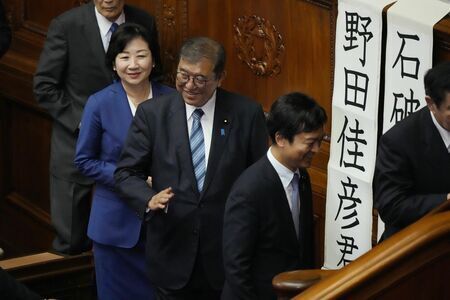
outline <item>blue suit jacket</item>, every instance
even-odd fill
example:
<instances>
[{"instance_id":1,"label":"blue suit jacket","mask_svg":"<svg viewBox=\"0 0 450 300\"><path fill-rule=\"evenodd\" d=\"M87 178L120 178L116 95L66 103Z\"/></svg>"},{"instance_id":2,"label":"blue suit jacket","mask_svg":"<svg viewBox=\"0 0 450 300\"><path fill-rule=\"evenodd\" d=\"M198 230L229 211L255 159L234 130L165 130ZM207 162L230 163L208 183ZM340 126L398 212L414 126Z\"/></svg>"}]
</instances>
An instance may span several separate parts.
<instances>
[{"instance_id":1,"label":"blue suit jacket","mask_svg":"<svg viewBox=\"0 0 450 300\"><path fill-rule=\"evenodd\" d=\"M78 128L84 107L89 96L112 83L113 71L105 65L105 54L95 14L95 6L92 0L87 3L63 13L54 19L49 26L46 40L33 81L34 85L34 94L40 106L47 110L53 120L51 143L50 166L50 173L58 178L81 184L93 184L91 180L80 174L73 162L76 145ZM143 10L125 4L124 11L126 22L132 22L144 26L149 32L151 42L156 42L152 46L152 56L159 65L159 50L157 30L155 19ZM152 69L152 75L155 75L155 69Z\"/></svg>"},{"instance_id":2,"label":"blue suit jacket","mask_svg":"<svg viewBox=\"0 0 450 300\"><path fill-rule=\"evenodd\" d=\"M113 175L129 128L133 118L125 92L120 82L116 82L89 97L83 113L79 135L76 148L75 163L83 175L94 179L96 183L88 228L88 236L94 241L107 245L128 248L135 246L139 239L142 222L135 213L114 191L114 179ZM175 90L152 81L152 92L154 98Z\"/></svg>"}]
</instances>

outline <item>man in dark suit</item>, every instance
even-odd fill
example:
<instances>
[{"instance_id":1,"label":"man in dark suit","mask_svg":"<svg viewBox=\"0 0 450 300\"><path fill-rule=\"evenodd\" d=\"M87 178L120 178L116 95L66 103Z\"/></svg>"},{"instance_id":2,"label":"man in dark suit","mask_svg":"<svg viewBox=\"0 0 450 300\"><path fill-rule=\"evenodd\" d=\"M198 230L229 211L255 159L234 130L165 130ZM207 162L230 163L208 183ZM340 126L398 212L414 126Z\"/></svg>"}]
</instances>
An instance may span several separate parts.
<instances>
[{"instance_id":1,"label":"man in dark suit","mask_svg":"<svg viewBox=\"0 0 450 300\"><path fill-rule=\"evenodd\" d=\"M123 0L95 0L87 4L70 10L55 18L49 26L47 36L34 79L34 93L40 105L48 111L53 120L50 165L50 193L52 222L57 234L52 247L59 252L69 254L76 254L90 249L90 242L86 235L90 204L90 192L93 181L81 175L73 163L79 125L83 108L89 96L113 82L112 72L105 62L105 54L112 31L116 28L112 23L134 22L143 26L151 33L156 64L160 61L156 25L153 17L141 10L124 4Z\"/></svg>"},{"instance_id":2,"label":"man in dark suit","mask_svg":"<svg viewBox=\"0 0 450 300\"><path fill-rule=\"evenodd\" d=\"M385 225L382 241L420 218L445 201L450 201L450 60L429 70L425 75L424 80L427 106L414 113L394 126L381 137L379 145L373 184L375 205Z\"/></svg>"},{"instance_id":3,"label":"man in dark suit","mask_svg":"<svg viewBox=\"0 0 450 300\"><path fill-rule=\"evenodd\" d=\"M158 299L219 299L224 277L221 251L223 215L226 197L235 179L249 166L265 153L267 146L267 136L262 109L255 103L244 97L219 88L224 77L225 53L223 46L209 38L199 37L187 40L181 48L176 80L177 93L162 96L139 106L129 132L115 175L117 188L124 198L140 216L147 219L147 257L150 279L157 288ZM152 176L152 189L146 182L147 176Z\"/></svg>"},{"instance_id":4,"label":"man in dark suit","mask_svg":"<svg viewBox=\"0 0 450 300\"><path fill-rule=\"evenodd\" d=\"M284 271L313 268L314 264L313 253L313 213L311 184L306 168L310 166L312 158L319 150L324 133L323 127L326 121L326 113L312 98L300 93L292 93L280 97L272 106L267 121L270 136L273 143L266 155L244 172L236 181L226 202L223 235L223 252L225 271L225 283L221 299L276 299L271 283L274 276Z\"/></svg>"}]
</instances>

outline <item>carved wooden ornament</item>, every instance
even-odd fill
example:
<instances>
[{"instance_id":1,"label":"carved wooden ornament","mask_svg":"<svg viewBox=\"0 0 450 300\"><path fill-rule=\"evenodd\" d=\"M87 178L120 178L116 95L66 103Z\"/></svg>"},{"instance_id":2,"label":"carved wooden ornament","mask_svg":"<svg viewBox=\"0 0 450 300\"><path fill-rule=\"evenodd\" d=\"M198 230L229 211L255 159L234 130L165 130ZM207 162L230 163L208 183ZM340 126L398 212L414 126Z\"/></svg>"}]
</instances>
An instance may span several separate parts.
<instances>
[{"instance_id":1,"label":"carved wooden ornament","mask_svg":"<svg viewBox=\"0 0 450 300\"><path fill-rule=\"evenodd\" d=\"M89 0L76 0L74 4L74 6L80 6L89 2Z\"/></svg>"},{"instance_id":2,"label":"carved wooden ornament","mask_svg":"<svg viewBox=\"0 0 450 300\"><path fill-rule=\"evenodd\" d=\"M235 33L234 37L235 45L238 51L238 58L249 66L254 73L259 76L271 76L279 74L281 70L281 65L280 58L285 48L280 34L276 28L270 22L259 16L254 15L252 16L240 16L234 26Z\"/></svg>"}]
</instances>

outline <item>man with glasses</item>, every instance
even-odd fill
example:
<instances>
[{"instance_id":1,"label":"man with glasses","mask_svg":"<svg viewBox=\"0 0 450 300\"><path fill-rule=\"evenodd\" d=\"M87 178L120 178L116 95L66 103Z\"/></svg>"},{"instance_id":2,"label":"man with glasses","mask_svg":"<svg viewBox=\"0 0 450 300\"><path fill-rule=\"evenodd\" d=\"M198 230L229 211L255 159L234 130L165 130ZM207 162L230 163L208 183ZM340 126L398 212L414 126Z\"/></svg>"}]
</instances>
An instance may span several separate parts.
<instances>
[{"instance_id":1,"label":"man with glasses","mask_svg":"<svg viewBox=\"0 0 450 300\"><path fill-rule=\"evenodd\" d=\"M222 45L206 37L198 37L187 40L181 48L176 79L177 93L166 95L141 104L138 108L115 174L117 188L124 198L135 210L138 215L147 220L147 257L150 279L156 287L158 299L219 299L224 279L221 249L222 245L222 226L225 202L232 184L242 171L260 158L267 149L267 132L261 107L243 96L228 92L220 88L225 74L225 52ZM153 186L149 187L146 180L149 175L153 178Z\"/></svg>"}]
</instances>

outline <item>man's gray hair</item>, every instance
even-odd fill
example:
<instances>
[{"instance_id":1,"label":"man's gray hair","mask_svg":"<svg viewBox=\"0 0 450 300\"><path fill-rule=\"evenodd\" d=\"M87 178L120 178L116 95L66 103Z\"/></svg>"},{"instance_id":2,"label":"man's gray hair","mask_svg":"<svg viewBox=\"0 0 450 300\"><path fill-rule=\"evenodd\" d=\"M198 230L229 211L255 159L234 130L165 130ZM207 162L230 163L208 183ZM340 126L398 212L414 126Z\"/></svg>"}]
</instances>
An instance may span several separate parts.
<instances>
[{"instance_id":1,"label":"man's gray hair","mask_svg":"<svg viewBox=\"0 0 450 300\"><path fill-rule=\"evenodd\" d=\"M180 50L179 59L184 58L182 59L186 60L191 63L195 63L199 62L203 57L212 61L214 65L214 70L217 80L224 71L226 57L224 48L221 44L214 40L207 37L193 37L184 42Z\"/></svg>"}]
</instances>

